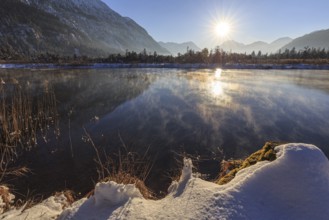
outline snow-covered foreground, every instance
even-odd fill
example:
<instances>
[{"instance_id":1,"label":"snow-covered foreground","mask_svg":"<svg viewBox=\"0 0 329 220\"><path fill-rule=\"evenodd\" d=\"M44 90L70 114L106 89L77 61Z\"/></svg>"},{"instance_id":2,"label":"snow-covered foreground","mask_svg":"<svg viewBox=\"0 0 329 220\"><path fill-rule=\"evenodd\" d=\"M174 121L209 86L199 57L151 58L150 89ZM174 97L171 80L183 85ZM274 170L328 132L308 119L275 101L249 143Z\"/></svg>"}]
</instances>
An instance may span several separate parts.
<instances>
[{"instance_id":1,"label":"snow-covered foreground","mask_svg":"<svg viewBox=\"0 0 329 220\"><path fill-rule=\"evenodd\" d=\"M186 158L180 182L174 182L169 188L169 194L163 199L156 201L144 199L134 185L123 185L112 182L98 183L95 189L95 194L89 198L77 201L67 208L63 208L65 197L51 197L42 203L23 212L15 210L3 214L0 218L11 219L50 219L54 218L65 219L197 219L318 219L329 219L329 162L321 150L312 145L302 144L288 144L275 147L277 158L274 162L263 161L238 172L237 176L229 183L221 186L199 179L192 174L192 162Z\"/></svg>"}]
</instances>

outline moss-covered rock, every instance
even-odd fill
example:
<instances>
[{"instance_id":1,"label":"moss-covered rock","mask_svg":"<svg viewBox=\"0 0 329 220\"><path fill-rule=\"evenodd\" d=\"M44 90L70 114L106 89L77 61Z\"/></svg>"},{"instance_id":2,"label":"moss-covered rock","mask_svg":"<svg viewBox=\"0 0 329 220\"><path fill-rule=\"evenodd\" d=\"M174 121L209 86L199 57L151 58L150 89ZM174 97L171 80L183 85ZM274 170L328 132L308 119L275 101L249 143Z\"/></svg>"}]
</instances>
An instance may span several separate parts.
<instances>
[{"instance_id":1,"label":"moss-covered rock","mask_svg":"<svg viewBox=\"0 0 329 220\"><path fill-rule=\"evenodd\" d=\"M243 169L253 165L257 163L259 161L272 161L276 159L276 154L274 150L274 148L283 143L277 142L266 142L264 146L259 150L252 154L244 160L235 160L223 161L222 163L222 167L221 172L219 177L215 182L220 185L226 184L227 183L231 181L235 176L237 172Z\"/></svg>"}]
</instances>

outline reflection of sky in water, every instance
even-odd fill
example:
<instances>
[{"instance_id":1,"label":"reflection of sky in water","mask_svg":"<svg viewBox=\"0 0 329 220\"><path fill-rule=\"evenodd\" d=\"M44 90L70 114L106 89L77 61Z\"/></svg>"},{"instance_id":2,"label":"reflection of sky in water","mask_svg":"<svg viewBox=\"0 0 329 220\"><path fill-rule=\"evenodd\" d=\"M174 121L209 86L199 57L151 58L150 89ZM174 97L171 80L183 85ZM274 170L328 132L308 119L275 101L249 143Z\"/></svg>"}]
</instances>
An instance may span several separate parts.
<instances>
[{"instance_id":1,"label":"reflection of sky in water","mask_svg":"<svg viewBox=\"0 0 329 220\"><path fill-rule=\"evenodd\" d=\"M317 145L329 156L329 86L329 71L292 70L288 71L270 70L200 70L152 69L105 69L79 70L0 70L0 77L7 82L10 77L15 77L20 82L29 82L31 86L35 86L47 80L55 91L61 116L61 138L53 142L48 142L48 146L37 148L39 153L30 155L25 161L31 161L32 170L39 175L32 181L39 181L39 188L48 185L41 181L55 182L59 179L65 179L74 186L90 181L90 175L95 174L91 168L94 164L93 157L94 153L89 144L82 141L82 126L86 127L91 134L97 146L112 149L122 145L118 137L119 133L125 143L136 150L150 147L150 152L158 154L154 169L170 169L175 163L172 158L173 152L179 153L183 151L209 157L216 156L218 149L222 149L227 157L239 157L244 156L258 149L267 141L305 142ZM68 113L73 108L73 113L70 119L72 142L75 158L70 157L68 134ZM98 115L99 120L89 120ZM213 169L218 172L218 162ZM80 174L72 177L72 173ZM157 173L154 178L160 178ZM85 181L81 181L82 174ZM32 183L30 178L29 182L24 185Z\"/></svg>"},{"instance_id":2,"label":"reflection of sky in water","mask_svg":"<svg viewBox=\"0 0 329 220\"><path fill-rule=\"evenodd\" d=\"M189 152L199 152L206 149L211 151L219 147L229 156L240 156L251 152L262 146L265 141L281 141L313 143L324 149L328 153L326 144L329 139L329 122L325 119L328 115L329 103L328 93L318 89L313 85L298 86L300 79L296 80L294 71L265 71L261 70L253 71L237 71L231 70L217 71L185 71L167 70L169 71L158 77L144 93L133 100L125 103L104 118L94 129L100 132L113 132L118 130L129 139L136 139L139 144L156 146L160 149L173 149L182 147Z\"/></svg>"},{"instance_id":3,"label":"reflection of sky in water","mask_svg":"<svg viewBox=\"0 0 329 220\"><path fill-rule=\"evenodd\" d=\"M74 112L71 119L72 126L76 133L76 145L80 145L81 135L79 130L83 124L88 124L91 118L96 115L100 117L99 123L88 125L96 137L102 134L106 137L102 144L106 146L114 146L118 144L117 139L118 132L133 143L136 148L152 145L154 149L182 150L193 152L211 151L222 147L228 156L239 156L247 154L260 147L266 141L285 141L313 143L324 149L328 156L329 124L327 119L329 106L329 71L293 70L289 71L269 70L199 70L151 69L103 69L101 70L35 70L28 73L24 70L17 71L13 70L0 73L2 78L6 80L10 77L16 77L20 82L29 81L33 86L46 79L54 87L62 115L63 128L67 130L67 111L73 108Z\"/></svg>"}]
</instances>

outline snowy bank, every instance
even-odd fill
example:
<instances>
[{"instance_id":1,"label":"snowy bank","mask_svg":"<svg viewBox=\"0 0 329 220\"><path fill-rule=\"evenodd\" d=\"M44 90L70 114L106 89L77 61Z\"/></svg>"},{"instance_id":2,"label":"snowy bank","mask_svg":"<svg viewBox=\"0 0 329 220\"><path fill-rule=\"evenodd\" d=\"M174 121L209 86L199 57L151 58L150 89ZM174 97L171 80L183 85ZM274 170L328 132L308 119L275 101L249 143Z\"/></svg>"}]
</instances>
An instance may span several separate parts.
<instances>
[{"instance_id":1,"label":"snowy bank","mask_svg":"<svg viewBox=\"0 0 329 220\"><path fill-rule=\"evenodd\" d=\"M22 212L15 210L3 214L0 218L9 219L48 219L52 218L67 219L319 219L328 219L329 215L329 162L321 150L312 145L304 144L288 144L275 147L277 159L271 162L263 161L239 171L231 182L224 185L219 185L199 179L192 174L192 162L188 159L184 160L184 167L179 182L173 182L169 189L169 193L165 198L156 201L144 199L134 185L124 185L113 182L97 183L95 190L95 194L89 198L82 199L65 208L65 198L51 197L42 203Z\"/></svg>"}]
</instances>

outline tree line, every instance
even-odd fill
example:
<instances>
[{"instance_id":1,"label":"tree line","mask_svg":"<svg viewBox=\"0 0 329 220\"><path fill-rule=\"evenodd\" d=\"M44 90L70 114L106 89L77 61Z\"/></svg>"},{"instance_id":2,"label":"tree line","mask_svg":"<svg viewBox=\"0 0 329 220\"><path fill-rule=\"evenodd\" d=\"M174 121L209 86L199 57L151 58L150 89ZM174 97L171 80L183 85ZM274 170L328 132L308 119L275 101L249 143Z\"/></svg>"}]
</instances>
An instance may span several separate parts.
<instances>
[{"instance_id":1,"label":"tree line","mask_svg":"<svg viewBox=\"0 0 329 220\"><path fill-rule=\"evenodd\" d=\"M127 50L124 54L119 53L115 54L110 54L106 57L90 57L82 55L62 56L56 54L46 53L37 54L28 56L19 54L16 51L0 48L0 61L6 62L7 61L43 63L74 63L78 64L93 63L164 63L187 64L192 64L196 63L205 64L277 64L301 63L322 64L329 64L329 50L322 48L314 48L306 47L302 50L290 49L280 50L276 53L271 54L253 51L251 54L230 52L222 50L219 46L211 50L205 48L200 51L188 50L183 54L178 53L177 56L169 55L161 55L156 52L151 53L146 51L146 49L139 53Z\"/></svg>"}]
</instances>

